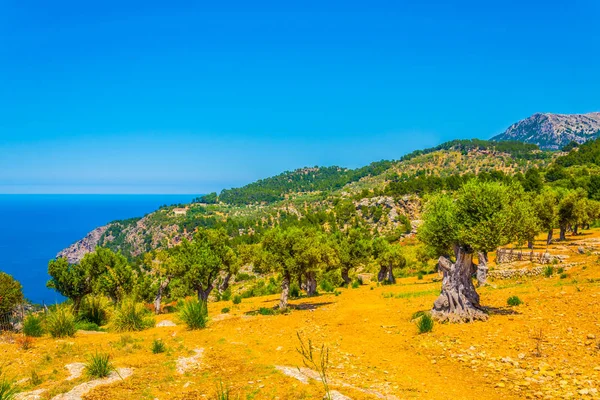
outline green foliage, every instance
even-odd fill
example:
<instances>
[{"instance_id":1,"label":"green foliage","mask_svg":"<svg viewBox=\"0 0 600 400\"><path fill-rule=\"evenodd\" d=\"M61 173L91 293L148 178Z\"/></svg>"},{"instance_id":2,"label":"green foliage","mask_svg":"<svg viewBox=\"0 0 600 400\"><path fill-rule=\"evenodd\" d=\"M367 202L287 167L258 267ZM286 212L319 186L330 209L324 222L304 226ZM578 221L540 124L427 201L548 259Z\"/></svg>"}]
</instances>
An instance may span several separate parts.
<instances>
[{"instance_id":1,"label":"green foliage","mask_svg":"<svg viewBox=\"0 0 600 400\"><path fill-rule=\"evenodd\" d=\"M151 350L153 354L157 354L162 353L166 351L166 347L164 343L161 339L154 339L151 346Z\"/></svg>"},{"instance_id":2,"label":"green foliage","mask_svg":"<svg viewBox=\"0 0 600 400\"><path fill-rule=\"evenodd\" d=\"M115 370L114 366L110 360L110 355L106 353L96 353L90 356L85 366L85 371L86 375L90 378L104 378L110 375L111 372Z\"/></svg>"},{"instance_id":3,"label":"green foliage","mask_svg":"<svg viewBox=\"0 0 600 400\"><path fill-rule=\"evenodd\" d=\"M433 319L430 314L426 313L424 313L416 320L416 324L418 329L419 334L427 333L432 331L433 329L434 323Z\"/></svg>"},{"instance_id":4,"label":"green foliage","mask_svg":"<svg viewBox=\"0 0 600 400\"><path fill-rule=\"evenodd\" d=\"M201 329L206 327L207 322L208 318L208 312L207 307L205 302L200 301L196 298L192 298L185 301L185 302L179 313L179 318L187 325L188 329L193 330Z\"/></svg>"},{"instance_id":5,"label":"green foliage","mask_svg":"<svg viewBox=\"0 0 600 400\"><path fill-rule=\"evenodd\" d=\"M324 291L327 292L332 292L336 289L335 288L331 282L327 280L321 280L320 284L320 288Z\"/></svg>"},{"instance_id":6,"label":"green foliage","mask_svg":"<svg viewBox=\"0 0 600 400\"><path fill-rule=\"evenodd\" d=\"M155 323L154 317L150 311L146 309L142 303L135 302L134 299L127 298L117 305L110 321L111 329L117 332L140 331L153 327Z\"/></svg>"},{"instance_id":7,"label":"green foliage","mask_svg":"<svg viewBox=\"0 0 600 400\"><path fill-rule=\"evenodd\" d=\"M568 278L568 274L564 273L560 274L559 278L561 279L565 279Z\"/></svg>"},{"instance_id":8,"label":"green foliage","mask_svg":"<svg viewBox=\"0 0 600 400\"><path fill-rule=\"evenodd\" d=\"M551 277L554 273L554 268L551 266L546 266L544 270L544 276L548 278L549 277Z\"/></svg>"},{"instance_id":9,"label":"green foliage","mask_svg":"<svg viewBox=\"0 0 600 400\"><path fill-rule=\"evenodd\" d=\"M19 304L23 301L23 297L21 284L10 275L0 271L0 315L5 314L11 311L15 306Z\"/></svg>"},{"instance_id":10,"label":"green foliage","mask_svg":"<svg viewBox=\"0 0 600 400\"><path fill-rule=\"evenodd\" d=\"M328 375L329 363L329 348L323 344L320 349L314 347L311 339L308 339L307 343L302 339L299 333L297 333L299 344L297 351L302 357L305 367L318 372L320 379L325 391L325 399L332 400L332 397L330 392ZM320 352L317 359L317 352Z\"/></svg>"},{"instance_id":11,"label":"green foliage","mask_svg":"<svg viewBox=\"0 0 600 400\"><path fill-rule=\"evenodd\" d=\"M237 305L241 303L242 301L242 296L238 294L237 294L233 297L232 302L233 304Z\"/></svg>"},{"instance_id":12,"label":"green foliage","mask_svg":"<svg viewBox=\"0 0 600 400\"><path fill-rule=\"evenodd\" d=\"M290 285L289 294L289 296L292 298L299 298L300 296L300 286L295 282Z\"/></svg>"},{"instance_id":13,"label":"green foliage","mask_svg":"<svg viewBox=\"0 0 600 400\"><path fill-rule=\"evenodd\" d=\"M357 279L353 281L351 287L354 289L359 288L361 284L359 280Z\"/></svg>"},{"instance_id":14,"label":"green foliage","mask_svg":"<svg viewBox=\"0 0 600 400\"><path fill-rule=\"evenodd\" d=\"M41 337L45 332L43 324L43 319L39 315L31 313L27 315L23 322L23 334L30 337Z\"/></svg>"},{"instance_id":15,"label":"green foliage","mask_svg":"<svg viewBox=\"0 0 600 400\"><path fill-rule=\"evenodd\" d=\"M262 307L258 310L258 314L263 315L273 315L277 314L276 310L275 310L271 308Z\"/></svg>"},{"instance_id":16,"label":"green foliage","mask_svg":"<svg viewBox=\"0 0 600 400\"><path fill-rule=\"evenodd\" d=\"M78 316L81 321L85 321L101 326L107 323L109 319L110 302L105 297L97 295L87 295L84 299L81 305Z\"/></svg>"},{"instance_id":17,"label":"green foliage","mask_svg":"<svg viewBox=\"0 0 600 400\"><path fill-rule=\"evenodd\" d=\"M230 395L229 388L225 387L222 382L221 380L217 386L217 391L216 400L228 400L230 399Z\"/></svg>"},{"instance_id":18,"label":"green foliage","mask_svg":"<svg viewBox=\"0 0 600 400\"><path fill-rule=\"evenodd\" d=\"M230 311L230 309L226 307L224 308L222 308L221 313L224 314L229 313Z\"/></svg>"},{"instance_id":19,"label":"green foliage","mask_svg":"<svg viewBox=\"0 0 600 400\"><path fill-rule=\"evenodd\" d=\"M523 303L521 299L517 296L512 296L507 299L507 304L510 306L518 306L522 304Z\"/></svg>"},{"instance_id":20,"label":"green foliage","mask_svg":"<svg viewBox=\"0 0 600 400\"><path fill-rule=\"evenodd\" d=\"M78 321L77 320L76 325L77 330L91 331L95 331L100 332L104 330L100 327L100 326L93 322L85 321Z\"/></svg>"},{"instance_id":21,"label":"green foliage","mask_svg":"<svg viewBox=\"0 0 600 400\"><path fill-rule=\"evenodd\" d=\"M70 307L64 305L60 306L57 306L52 310L48 314L45 321L46 329L53 338L71 337L75 335L76 331L75 317Z\"/></svg>"},{"instance_id":22,"label":"green foliage","mask_svg":"<svg viewBox=\"0 0 600 400\"><path fill-rule=\"evenodd\" d=\"M555 161L556 165L564 167L568 167L576 165L600 165L600 139L593 139L581 145L579 145L577 149L571 149L567 155L559 157Z\"/></svg>"}]
</instances>

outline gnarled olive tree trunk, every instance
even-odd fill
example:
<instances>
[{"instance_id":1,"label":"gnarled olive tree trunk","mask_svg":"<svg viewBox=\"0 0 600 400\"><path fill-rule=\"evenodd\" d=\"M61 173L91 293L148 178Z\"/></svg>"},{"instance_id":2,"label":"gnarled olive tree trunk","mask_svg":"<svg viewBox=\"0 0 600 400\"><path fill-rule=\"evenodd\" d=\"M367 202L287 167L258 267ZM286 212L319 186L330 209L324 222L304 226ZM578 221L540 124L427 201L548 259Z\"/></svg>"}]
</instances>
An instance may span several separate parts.
<instances>
[{"instance_id":1,"label":"gnarled olive tree trunk","mask_svg":"<svg viewBox=\"0 0 600 400\"><path fill-rule=\"evenodd\" d=\"M317 290L316 273L314 272L307 272L306 275L306 282L305 289L307 293L308 296L313 296L316 294Z\"/></svg>"},{"instance_id":2,"label":"gnarled olive tree trunk","mask_svg":"<svg viewBox=\"0 0 600 400\"><path fill-rule=\"evenodd\" d=\"M161 313L161 305L163 294L170 282L170 278L168 276L164 281L159 284L155 298L154 304L155 314L158 314L157 315Z\"/></svg>"},{"instance_id":3,"label":"gnarled olive tree trunk","mask_svg":"<svg viewBox=\"0 0 600 400\"><path fill-rule=\"evenodd\" d=\"M553 235L553 231L551 228L548 232L547 239L546 243L548 244L546 245L550 245L552 241Z\"/></svg>"},{"instance_id":4,"label":"gnarled olive tree trunk","mask_svg":"<svg viewBox=\"0 0 600 400\"><path fill-rule=\"evenodd\" d=\"M487 252L479 252L478 255L479 265L478 263L477 268L476 275L479 286L482 286L486 284L487 276L489 268L487 267L488 261L488 256Z\"/></svg>"},{"instance_id":5,"label":"gnarled olive tree trunk","mask_svg":"<svg viewBox=\"0 0 600 400\"><path fill-rule=\"evenodd\" d=\"M202 288L201 286L197 288L198 298L200 301L206 304L208 302L208 298L210 294L214 287L213 283L212 283L208 285L206 289Z\"/></svg>"},{"instance_id":6,"label":"gnarled olive tree trunk","mask_svg":"<svg viewBox=\"0 0 600 400\"><path fill-rule=\"evenodd\" d=\"M440 257L438 264L443 273L442 290L440 295L435 302L431 314L437 321L464 322L476 320L487 320L488 316L483 310L479 303L479 296L476 291L471 278L474 269L473 262L473 252L466 248L460 247L455 250L456 256L456 262L452 263L447 257Z\"/></svg>"},{"instance_id":7,"label":"gnarled olive tree trunk","mask_svg":"<svg viewBox=\"0 0 600 400\"><path fill-rule=\"evenodd\" d=\"M288 306L288 298L291 278L288 272L283 277L281 285L282 291L280 299L279 308L281 310L286 310Z\"/></svg>"},{"instance_id":8,"label":"gnarled olive tree trunk","mask_svg":"<svg viewBox=\"0 0 600 400\"><path fill-rule=\"evenodd\" d=\"M349 269L347 268L342 267L341 272L341 276L346 285L348 285L351 283L351 279L349 277Z\"/></svg>"},{"instance_id":9,"label":"gnarled olive tree trunk","mask_svg":"<svg viewBox=\"0 0 600 400\"><path fill-rule=\"evenodd\" d=\"M378 274L378 281L381 282L387 280L387 282L391 284L395 284L396 282L395 278L393 274L393 270L391 265L380 265L380 270Z\"/></svg>"}]
</instances>

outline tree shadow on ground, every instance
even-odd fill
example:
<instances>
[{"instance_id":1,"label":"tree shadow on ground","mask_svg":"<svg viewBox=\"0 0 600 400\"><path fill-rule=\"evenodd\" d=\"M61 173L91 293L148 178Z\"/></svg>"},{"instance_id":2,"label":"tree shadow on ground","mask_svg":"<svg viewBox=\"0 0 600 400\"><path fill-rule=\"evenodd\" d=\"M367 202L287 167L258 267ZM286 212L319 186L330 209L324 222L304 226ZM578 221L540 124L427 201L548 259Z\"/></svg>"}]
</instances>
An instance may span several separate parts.
<instances>
[{"instance_id":1,"label":"tree shadow on ground","mask_svg":"<svg viewBox=\"0 0 600 400\"><path fill-rule=\"evenodd\" d=\"M317 303L292 304L287 303L290 310L314 310L320 307L328 305L333 304L333 302L321 302ZM278 314L278 305L271 307L262 307L258 310L251 310L244 313L246 315L271 315ZM266 310L270 310L275 311L272 313Z\"/></svg>"},{"instance_id":2,"label":"tree shadow on ground","mask_svg":"<svg viewBox=\"0 0 600 400\"><path fill-rule=\"evenodd\" d=\"M484 307L484 308L488 313L490 315L519 315L522 314L518 312L514 309L510 307Z\"/></svg>"},{"instance_id":3,"label":"tree shadow on ground","mask_svg":"<svg viewBox=\"0 0 600 400\"><path fill-rule=\"evenodd\" d=\"M333 302L316 302L314 303L293 304L289 304L289 308L296 310L313 310L323 306L333 304Z\"/></svg>"}]
</instances>

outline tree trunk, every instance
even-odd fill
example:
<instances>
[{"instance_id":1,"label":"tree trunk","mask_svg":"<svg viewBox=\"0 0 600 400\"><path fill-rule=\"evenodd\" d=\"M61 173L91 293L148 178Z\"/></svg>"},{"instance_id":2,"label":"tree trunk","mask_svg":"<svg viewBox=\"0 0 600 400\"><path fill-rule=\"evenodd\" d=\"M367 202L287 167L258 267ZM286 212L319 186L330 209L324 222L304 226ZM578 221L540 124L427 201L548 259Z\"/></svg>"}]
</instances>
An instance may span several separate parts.
<instances>
[{"instance_id":1,"label":"tree trunk","mask_svg":"<svg viewBox=\"0 0 600 400\"><path fill-rule=\"evenodd\" d=\"M77 298L73 298L73 314L77 317L83 297L75 297Z\"/></svg>"},{"instance_id":2,"label":"tree trunk","mask_svg":"<svg viewBox=\"0 0 600 400\"><path fill-rule=\"evenodd\" d=\"M534 244L533 240L528 240L528 244L527 245L528 249L533 249L534 245Z\"/></svg>"},{"instance_id":3,"label":"tree trunk","mask_svg":"<svg viewBox=\"0 0 600 400\"><path fill-rule=\"evenodd\" d=\"M547 245L550 245L552 241L553 235L553 229L551 229L548 231L547 240Z\"/></svg>"},{"instance_id":4,"label":"tree trunk","mask_svg":"<svg viewBox=\"0 0 600 400\"><path fill-rule=\"evenodd\" d=\"M578 224L575 224L573 230L573 235L578 235Z\"/></svg>"},{"instance_id":5,"label":"tree trunk","mask_svg":"<svg viewBox=\"0 0 600 400\"><path fill-rule=\"evenodd\" d=\"M566 226L562 226L560 227L559 240L561 241L565 241L566 239Z\"/></svg>"},{"instance_id":6,"label":"tree trunk","mask_svg":"<svg viewBox=\"0 0 600 400\"><path fill-rule=\"evenodd\" d=\"M487 252L478 252L478 258L479 264L478 262L477 268L476 275L479 286L483 286L486 284L488 269L488 256Z\"/></svg>"},{"instance_id":7,"label":"tree trunk","mask_svg":"<svg viewBox=\"0 0 600 400\"><path fill-rule=\"evenodd\" d=\"M202 302L206 303L208 302L208 298L213 288L213 284L211 284L205 289L201 288L203 287L198 287L197 289L198 295L198 299Z\"/></svg>"},{"instance_id":8,"label":"tree trunk","mask_svg":"<svg viewBox=\"0 0 600 400\"><path fill-rule=\"evenodd\" d=\"M161 313L161 306L162 298L164 291L168 286L170 282L170 278L166 278L161 284L160 282L157 292L154 303L155 313L157 315Z\"/></svg>"},{"instance_id":9,"label":"tree trunk","mask_svg":"<svg viewBox=\"0 0 600 400\"><path fill-rule=\"evenodd\" d=\"M444 257L440 257L438 264L443 273L442 290L440 295L434 304L431 314L437 320L442 322L446 321L453 322L471 322L474 320L487 320L488 316L483 310L479 303L479 296L476 291L471 278L473 267L473 252L468 249L460 247L456 251L456 263L451 263L451 261Z\"/></svg>"},{"instance_id":10,"label":"tree trunk","mask_svg":"<svg viewBox=\"0 0 600 400\"><path fill-rule=\"evenodd\" d=\"M349 269L347 268L342 268L341 271L341 276L344 281L346 285L349 285L351 283L351 279L349 277Z\"/></svg>"},{"instance_id":11,"label":"tree trunk","mask_svg":"<svg viewBox=\"0 0 600 400\"><path fill-rule=\"evenodd\" d=\"M386 274L387 270L386 266L382 265L380 266L380 270L378 274L378 282L381 282L385 280L386 278Z\"/></svg>"},{"instance_id":12,"label":"tree trunk","mask_svg":"<svg viewBox=\"0 0 600 400\"><path fill-rule=\"evenodd\" d=\"M317 290L316 276L315 272L309 272L307 273L306 274L306 291L308 296L313 296L316 294Z\"/></svg>"},{"instance_id":13,"label":"tree trunk","mask_svg":"<svg viewBox=\"0 0 600 400\"><path fill-rule=\"evenodd\" d=\"M288 297L289 293L290 281L291 279L289 274L284 274L282 281L281 286L282 291L280 299L279 308L281 310L286 310L288 306Z\"/></svg>"},{"instance_id":14,"label":"tree trunk","mask_svg":"<svg viewBox=\"0 0 600 400\"><path fill-rule=\"evenodd\" d=\"M396 282L395 278L393 274L393 269L391 263L387 268L387 276L386 278L390 284L395 284Z\"/></svg>"},{"instance_id":15,"label":"tree trunk","mask_svg":"<svg viewBox=\"0 0 600 400\"><path fill-rule=\"evenodd\" d=\"M231 280L232 273L227 273L227 274L223 281L220 285L219 287L219 291L222 292L228 289L230 278Z\"/></svg>"}]
</instances>

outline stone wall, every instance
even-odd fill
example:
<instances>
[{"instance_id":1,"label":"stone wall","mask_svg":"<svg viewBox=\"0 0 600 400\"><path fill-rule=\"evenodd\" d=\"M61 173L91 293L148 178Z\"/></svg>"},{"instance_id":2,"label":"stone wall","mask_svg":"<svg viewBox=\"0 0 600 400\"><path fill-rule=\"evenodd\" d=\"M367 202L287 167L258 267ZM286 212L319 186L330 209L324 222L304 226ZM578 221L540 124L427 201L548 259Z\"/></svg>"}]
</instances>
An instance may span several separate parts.
<instances>
[{"instance_id":1,"label":"stone wall","mask_svg":"<svg viewBox=\"0 0 600 400\"><path fill-rule=\"evenodd\" d=\"M497 250L496 261L497 264L508 263L518 261L530 261L535 263L544 264L548 264L556 262L563 262L564 257L551 254L547 252L543 252L526 251L511 249L503 249L501 248Z\"/></svg>"},{"instance_id":2,"label":"stone wall","mask_svg":"<svg viewBox=\"0 0 600 400\"><path fill-rule=\"evenodd\" d=\"M493 279L507 279L529 277L538 276L543 275L547 266L538 266L533 268L511 269L503 269L493 270L488 272L488 278ZM576 263L572 263L568 264L562 264L561 267L565 271L569 270L573 266L578 264Z\"/></svg>"}]
</instances>

